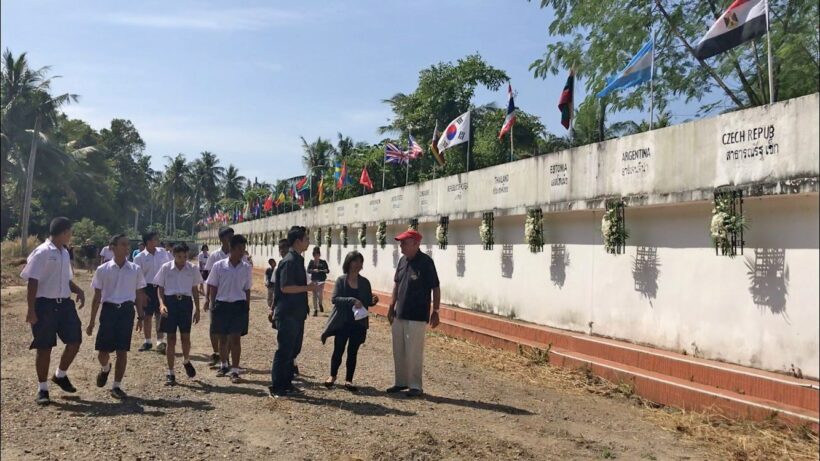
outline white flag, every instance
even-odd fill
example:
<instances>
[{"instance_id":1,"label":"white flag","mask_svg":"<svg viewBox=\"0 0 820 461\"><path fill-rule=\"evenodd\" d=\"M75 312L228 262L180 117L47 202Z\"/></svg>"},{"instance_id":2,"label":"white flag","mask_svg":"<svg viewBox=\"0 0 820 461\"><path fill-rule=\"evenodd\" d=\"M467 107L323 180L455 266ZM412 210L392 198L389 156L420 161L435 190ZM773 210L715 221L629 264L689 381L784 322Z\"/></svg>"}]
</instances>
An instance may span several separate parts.
<instances>
[{"instance_id":1,"label":"white flag","mask_svg":"<svg viewBox=\"0 0 820 461\"><path fill-rule=\"evenodd\" d=\"M468 111L461 115L451 122L449 124L440 137L437 145L439 152L441 152L448 148L468 141L470 134L470 112Z\"/></svg>"}]
</instances>

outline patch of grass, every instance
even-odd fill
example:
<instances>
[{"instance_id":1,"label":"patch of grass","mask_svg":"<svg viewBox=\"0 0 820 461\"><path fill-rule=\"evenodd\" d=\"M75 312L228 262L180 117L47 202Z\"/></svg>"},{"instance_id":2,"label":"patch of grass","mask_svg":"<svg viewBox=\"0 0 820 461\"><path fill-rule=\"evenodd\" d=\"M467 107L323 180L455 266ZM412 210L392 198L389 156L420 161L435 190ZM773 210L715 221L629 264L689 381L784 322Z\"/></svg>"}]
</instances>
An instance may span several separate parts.
<instances>
[{"instance_id":1,"label":"patch of grass","mask_svg":"<svg viewBox=\"0 0 820 461\"><path fill-rule=\"evenodd\" d=\"M3 261L7 261L27 257L28 253L24 254L21 250L21 238L10 240L3 240L0 244L0 254ZM30 251L41 243L33 236L29 236L27 243L28 252Z\"/></svg>"}]
</instances>

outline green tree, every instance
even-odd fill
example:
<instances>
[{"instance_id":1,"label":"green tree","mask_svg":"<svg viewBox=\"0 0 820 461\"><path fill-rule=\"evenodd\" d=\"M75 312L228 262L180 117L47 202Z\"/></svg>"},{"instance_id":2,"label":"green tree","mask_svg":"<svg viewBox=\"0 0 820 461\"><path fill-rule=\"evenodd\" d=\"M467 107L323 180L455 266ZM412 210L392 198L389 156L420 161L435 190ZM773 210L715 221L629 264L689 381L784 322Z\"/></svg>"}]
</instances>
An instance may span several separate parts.
<instances>
[{"instance_id":1,"label":"green tree","mask_svg":"<svg viewBox=\"0 0 820 461\"><path fill-rule=\"evenodd\" d=\"M243 182L247 180L244 176L240 175L236 167L230 164L225 171L224 178L222 183L223 193L223 198L229 199L238 200L243 198Z\"/></svg>"},{"instance_id":2,"label":"green tree","mask_svg":"<svg viewBox=\"0 0 820 461\"><path fill-rule=\"evenodd\" d=\"M426 150L429 145L436 120L443 126L472 107L471 101L477 87L482 86L494 91L509 79L506 73L487 64L480 55L474 54L459 60L454 64L449 62L436 64L420 72L417 88L410 94L399 93L384 101L390 106L393 112L393 117L389 124L380 128L380 133L397 135L405 141L400 145L406 145L407 133L411 132L415 138ZM447 163L444 169L445 175L465 171L466 144L445 150ZM434 160L429 154L412 164L410 171L411 182L426 179L432 175Z\"/></svg>"},{"instance_id":3,"label":"green tree","mask_svg":"<svg viewBox=\"0 0 820 461\"><path fill-rule=\"evenodd\" d=\"M319 137L315 141L308 143L304 137L300 137L302 142L303 154L303 163L306 169L309 178L311 190L310 195L313 204L318 204L318 191L319 179L325 171L329 169L335 151L333 146L330 141ZM340 146L344 141L339 132ZM348 138L347 139L352 146L352 141Z\"/></svg>"},{"instance_id":4,"label":"green tree","mask_svg":"<svg viewBox=\"0 0 820 461\"><path fill-rule=\"evenodd\" d=\"M72 227L72 243L76 246L80 246L89 240L99 248L108 244L111 237L111 232L103 226L96 224L92 219L84 218L74 223Z\"/></svg>"},{"instance_id":5,"label":"green tree","mask_svg":"<svg viewBox=\"0 0 820 461\"><path fill-rule=\"evenodd\" d=\"M501 125L506 115L506 110L484 106L473 111L473 145L472 150L474 168L478 169L503 163L510 161L510 133L506 134L502 139L497 138ZM516 122L513 128L515 159L533 156L539 153L538 139L546 132L537 116L516 110Z\"/></svg>"},{"instance_id":6,"label":"green tree","mask_svg":"<svg viewBox=\"0 0 820 461\"><path fill-rule=\"evenodd\" d=\"M656 48L654 94L656 113L663 113L671 100L701 101L708 94L723 94L724 98L717 102L701 105L704 112L718 108L731 110L768 103L768 72L766 68L765 37L751 41L703 63L694 58L684 44L695 45L730 2L726 1L704 0L685 2L662 0L651 2L635 2L624 0L540 0L541 8L552 8L556 14L548 29L551 35L560 39L547 45L545 54L529 66L537 78L555 75L573 67L589 93L598 92L605 84L606 78L620 70L630 58L649 38L653 25L656 32ZM775 100L790 98L818 91L818 36L817 31L818 3L806 1L770 0L771 39L774 56ZM642 85L633 90L619 91L608 96L606 106L611 110L646 109L649 99L650 85Z\"/></svg>"},{"instance_id":7,"label":"green tree","mask_svg":"<svg viewBox=\"0 0 820 461\"><path fill-rule=\"evenodd\" d=\"M191 194L191 186L189 182L190 172L190 166L186 161L182 153L174 157L166 156L167 162L161 186L162 196L171 205L170 214L170 219L168 228L170 233L173 234L177 232L177 207L185 204L186 200Z\"/></svg>"}]
</instances>

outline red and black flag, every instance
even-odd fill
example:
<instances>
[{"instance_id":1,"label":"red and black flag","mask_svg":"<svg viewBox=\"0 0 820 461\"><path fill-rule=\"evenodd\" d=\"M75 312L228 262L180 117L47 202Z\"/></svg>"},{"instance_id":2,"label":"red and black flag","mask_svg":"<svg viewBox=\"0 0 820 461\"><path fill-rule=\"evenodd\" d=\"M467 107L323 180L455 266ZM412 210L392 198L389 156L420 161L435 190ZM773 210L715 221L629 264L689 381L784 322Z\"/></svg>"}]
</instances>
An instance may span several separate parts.
<instances>
[{"instance_id":1,"label":"red and black flag","mask_svg":"<svg viewBox=\"0 0 820 461\"><path fill-rule=\"evenodd\" d=\"M694 54L700 59L706 59L726 51L748 41L766 34L767 30L767 7L766 0L735 0L723 14L715 22L697 46Z\"/></svg>"},{"instance_id":2,"label":"red and black flag","mask_svg":"<svg viewBox=\"0 0 820 461\"><path fill-rule=\"evenodd\" d=\"M569 129L573 115L574 95L574 88L575 72L573 68L569 75L560 97L558 107L561 113L561 123L565 128Z\"/></svg>"}]
</instances>

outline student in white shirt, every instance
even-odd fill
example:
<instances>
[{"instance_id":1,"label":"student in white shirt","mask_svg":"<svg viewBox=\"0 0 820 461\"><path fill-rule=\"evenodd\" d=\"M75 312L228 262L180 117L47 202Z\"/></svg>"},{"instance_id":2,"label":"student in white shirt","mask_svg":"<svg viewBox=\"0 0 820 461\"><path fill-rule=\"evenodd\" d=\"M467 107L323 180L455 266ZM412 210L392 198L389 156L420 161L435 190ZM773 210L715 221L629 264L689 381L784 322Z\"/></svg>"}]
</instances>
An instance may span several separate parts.
<instances>
[{"instance_id":1,"label":"student in white shirt","mask_svg":"<svg viewBox=\"0 0 820 461\"><path fill-rule=\"evenodd\" d=\"M41 405L50 403L48 388L48 370L50 363L51 351L57 344L57 336L66 345L52 381L65 391L71 393L77 392L66 374L78 351L82 340L81 323L76 310L83 308L85 301L84 292L71 280L73 276L68 252L64 247L72 238L71 222L66 217L58 217L51 221L49 229L50 237L30 253L21 275L27 282L27 299L28 309L25 321L31 324L33 339L29 349L36 349L36 370L38 378L38 391L36 402ZM71 298L71 292L76 294L78 307Z\"/></svg>"},{"instance_id":2,"label":"student in white shirt","mask_svg":"<svg viewBox=\"0 0 820 461\"><path fill-rule=\"evenodd\" d=\"M225 227L220 229L218 236L222 247L210 253L205 264L205 271L210 273L214 264L219 261L227 258L230 250L230 239L234 234L234 230L230 227ZM212 333L210 336L213 352L211 356L211 368L219 368L221 363L219 349L219 336ZM209 287L206 282L205 291L206 298L204 305L204 311L209 312L210 320L213 324L213 313L210 309L210 302ZM223 360L228 360L225 356ZM209 276L204 278L207 280Z\"/></svg>"},{"instance_id":3,"label":"student in white shirt","mask_svg":"<svg viewBox=\"0 0 820 461\"><path fill-rule=\"evenodd\" d=\"M110 356L112 352L116 354L115 374L110 393L112 397L122 400L127 397L121 386L127 364L127 355L131 345L132 330L139 331L142 326L145 281L141 268L134 263L127 261L130 245L128 238L123 233L112 237L111 243L114 253L113 259L97 268L91 283L94 293L91 316L86 332L90 336L94 331L96 316L101 302L100 324L96 337L95 348L98 352L98 358L101 368L97 375L96 383L97 387L104 387L111 369ZM135 328L135 314L137 319Z\"/></svg>"},{"instance_id":4,"label":"student in white shirt","mask_svg":"<svg viewBox=\"0 0 820 461\"><path fill-rule=\"evenodd\" d=\"M160 331L159 326L161 318L160 309L160 303L157 288L154 282L157 273L162 265L174 258L162 248L158 246L159 241L157 232L149 231L141 237L146 248L134 258L134 263L141 267L144 278L148 284L145 289L147 299L145 307L145 315L142 328L145 340L143 344L137 351L146 351L152 348L151 338L152 334L152 321L156 319L157 351L164 354L166 350L165 335Z\"/></svg>"},{"instance_id":5,"label":"student in white shirt","mask_svg":"<svg viewBox=\"0 0 820 461\"><path fill-rule=\"evenodd\" d=\"M158 288L161 305L160 311L162 316L159 329L167 335L167 345L166 355L168 370L166 377L166 386L176 385L174 369L176 338L176 331L179 330L183 357L183 366L188 377L195 378L196 372L189 358L191 344L190 337L192 323L198 323L200 319L199 287L202 283L201 275L198 269L187 261L189 248L184 242L176 245L173 249L174 259L162 265L154 280Z\"/></svg>"},{"instance_id":6,"label":"student in white shirt","mask_svg":"<svg viewBox=\"0 0 820 461\"><path fill-rule=\"evenodd\" d=\"M204 244L201 246L201 250L197 257L199 270L203 281L207 279L208 275L208 271L205 269L209 255L209 250L208 245ZM204 294L204 282L200 287L200 294Z\"/></svg>"},{"instance_id":7,"label":"student in white shirt","mask_svg":"<svg viewBox=\"0 0 820 461\"><path fill-rule=\"evenodd\" d=\"M243 257L247 241L242 235L233 235L230 241L230 254L228 259L224 259L214 264L211 269L207 283L209 287L209 300L213 308L211 327L210 332L219 336L220 354L222 361L217 376L224 376L229 374L233 383L239 382L239 368L241 352L241 337L248 333L251 278L251 265L243 261ZM227 358L230 346L231 368L228 367Z\"/></svg>"},{"instance_id":8,"label":"student in white shirt","mask_svg":"<svg viewBox=\"0 0 820 461\"><path fill-rule=\"evenodd\" d=\"M109 261L113 258L113 253L112 249L110 245L105 245L101 250L99 254L100 258L99 259L99 265L101 265Z\"/></svg>"}]
</instances>

